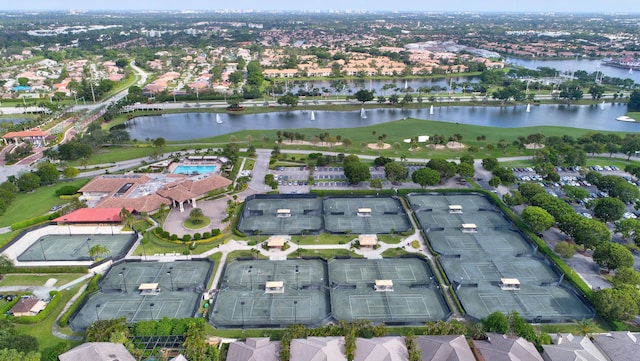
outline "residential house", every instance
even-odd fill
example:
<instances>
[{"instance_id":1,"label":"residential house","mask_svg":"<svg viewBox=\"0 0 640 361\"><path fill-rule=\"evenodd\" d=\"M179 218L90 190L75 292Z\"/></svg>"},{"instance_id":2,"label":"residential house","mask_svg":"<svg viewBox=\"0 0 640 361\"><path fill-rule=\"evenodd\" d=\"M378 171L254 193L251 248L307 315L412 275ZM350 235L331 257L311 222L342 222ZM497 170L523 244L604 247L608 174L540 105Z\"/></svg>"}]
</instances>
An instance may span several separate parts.
<instances>
[{"instance_id":1,"label":"residential house","mask_svg":"<svg viewBox=\"0 0 640 361\"><path fill-rule=\"evenodd\" d=\"M548 345L543 345L543 349L542 358L546 361L607 361L609 360L591 341L588 337L582 336L575 336L571 334L557 334L554 340L554 344Z\"/></svg>"},{"instance_id":2,"label":"residential house","mask_svg":"<svg viewBox=\"0 0 640 361\"><path fill-rule=\"evenodd\" d=\"M344 337L309 337L305 339L293 339L290 344L290 348L291 360L298 361L347 361L345 354L344 343Z\"/></svg>"},{"instance_id":3,"label":"residential house","mask_svg":"<svg viewBox=\"0 0 640 361\"><path fill-rule=\"evenodd\" d=\"M637 361L640 356L640 333L622 332L611 332L607 334L596 335L593 342L611 361Z\"/></svg>"},{"instance_id":4,"label":"residential house","mask_svg":"<svg viewBox=\"0 0 640 361\"><path fill-rule=\"evenodd\" d=\"M417 345L421 352L421 361L476 361L464 335L448 335L446 336L418 336L415 340Z\"/></svg>"},{"instance_id":5,"label":"residential house","mask_svg":"<svg viewBox=\"0 0 640 361\"><path fill-rule=\"evenodd\" d=\"M76 361L80 360L85 361L137 361L122 344L111 343L107 342L89 342L76 347L58 356L59 361Z\"/></svg>"},{"instance_id":6,"label":"residential house","mask_svg":"<svg viewBox=\"0 0 640 361\"><path fill-rule=\"evenodd\" d=\"M487 340L474 340L473 342L476 358L480 361L544 361L542 357L533 344L521 337L515 338L511 338L505 335L493 333L487 333Z\"/></svg>"},{"instance_id":7,"label":"residential house","mask_svg":"<svg viewBox=\"0 0 640 361\"><path fill-rule=\"evenodd\" d=\"M361 338L357 338L356 341L355 361L401 361L408 360L408 352L406 348L405 342L403 337L379 337L369 339Z\"/></svg>"},{"instance_id":8,"label":"residential house","mask_svg":"<svg viewBox=\"0 0 640 361\"><path fill-rule=\"evenodd\" d=\"M279 354L280 342L272 341L268 338L247 338L245 342L238 341L230 343L226 359L228 361L275 361L279 360Z\"/></svg>"},{"instance_id":9,"label":"residential house","mask_svg":"<svg viewBox=\"0 0 640 361\"><path fill-rule=\"evenodd\" d=\"M35 298L21 298L9 311L14 317L33 316L37 315L40 312L45 309L48 303L39 299Z\"/></svg>"}]
</instances>

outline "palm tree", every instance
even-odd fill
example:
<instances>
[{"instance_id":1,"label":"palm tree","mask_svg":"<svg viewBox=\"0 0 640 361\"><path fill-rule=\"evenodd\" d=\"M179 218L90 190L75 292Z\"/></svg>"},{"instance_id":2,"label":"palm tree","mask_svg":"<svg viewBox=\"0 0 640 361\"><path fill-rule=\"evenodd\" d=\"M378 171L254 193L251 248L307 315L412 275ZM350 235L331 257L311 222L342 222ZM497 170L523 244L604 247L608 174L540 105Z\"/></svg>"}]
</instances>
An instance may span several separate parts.
<instances>
[{"instance_id":1,"label":"palm tree","mask_svg":"<svg viewBox=\"0 0 640 361\"><path fill-rule=\"evenodd\" d=\"M109 249L105 246L98 244L96 244L89 249L89 256L92 260L96 260L100 258L103 258L110 253Z\"/></svg>"},{"instance_id":2,"label":"palm tree","mask_svg":"<svg viewBox=\"0 0 640 361\"><path fill-rule=\"evenodd\" d=\"M131 226L135 219L135 217L129 210L124 207L120 211L119 215L122 222L125 226L130 227L132 227Z\"/></svg>"},{"instance_id":3,"label":"palm tree","mask_svg":"<svg viewBox=\"0 0 640 361\"><path fill-rule=\"evenodd\" d=\"M594 320L586 319L579 320L581 321L576 320L572 323L577 327L577 333L582 336L590 336L594 331L596 327L596 324L592 321Z\"/></svg>"},{"instance_id":4,"label":"palm tree","mask_svg":"<svg viewBox=\"0 0 640 361\"><path fill-rule=\"evenodd\" d=\"M192 223L197 224L202 223L205 217L204 213L203 213L202 209L198 208L195 208L190 211L189 218Z\"/></svg>"}]
</instances>

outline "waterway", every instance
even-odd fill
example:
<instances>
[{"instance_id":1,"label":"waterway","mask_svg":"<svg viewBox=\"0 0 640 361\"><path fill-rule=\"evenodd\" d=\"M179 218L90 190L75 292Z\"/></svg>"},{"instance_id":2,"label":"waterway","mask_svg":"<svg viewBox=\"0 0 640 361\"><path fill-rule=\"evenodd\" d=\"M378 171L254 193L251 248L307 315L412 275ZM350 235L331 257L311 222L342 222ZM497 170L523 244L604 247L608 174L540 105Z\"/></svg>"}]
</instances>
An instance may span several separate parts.
<instances>
[{"instance_id":1,"label":"waterway","mask_svg":"<svg viewBox=\"0 0 640 361\"><path fill-rule=\"evenodd\" d=\"M299 110L284 112L253 114L220 114L221 123L217 123L215 113L186 113L139 117L130 120L126 124L132 138L141 139L162 137L168 140L175 141L208 137L227 134L243 130L281 130L307 128L329 129L334 128L354 128L389 122L409 117L456 123L507 128L537 126L562 126L595 130L630 132L640 131L640 124L616 121L616 117L623 115L628 111L625 104L608 104L602 105L579 106L575 105L532 105L528 113L525 105L501 107L487 106L451 106L435 107L431 115L429 108L413 109L365 109L366 118L362 118L360 111L313 111L313 121L310 110Z\"/></svg>"},{"instance_id":2,"label":"waterway","mask_svg":"<svg viewBox=\"0 0 640 361\"><path fill-rule=\"evenodd\" d=\"M547 67L556 69L564 73L570 74L577 70L583 70L592 73L598 71L602 72L606 76L615 77L623 79L629 78L633 80L637 83L640 83L640 71L635 71L630 74L628 69L617 68L603 65L600 60L582 59L581 58L570 60L540 60L530 59L506 58L505 63L512 64L532 69L536 69L540 67Z\"/></svg>"}]
</instances>

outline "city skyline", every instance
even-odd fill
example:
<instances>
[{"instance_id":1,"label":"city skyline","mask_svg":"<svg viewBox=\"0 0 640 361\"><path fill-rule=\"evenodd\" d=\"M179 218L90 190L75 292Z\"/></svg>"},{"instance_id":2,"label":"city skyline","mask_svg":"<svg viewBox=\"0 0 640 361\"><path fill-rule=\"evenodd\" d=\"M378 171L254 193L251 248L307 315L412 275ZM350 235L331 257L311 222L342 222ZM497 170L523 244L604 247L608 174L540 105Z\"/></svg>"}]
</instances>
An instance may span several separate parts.
<instances>
[{"instance_id":1,"label":"city skyline","mask_svg":"<svg viewBox=\"0 0 640 361\"><path fill-rule=\"evenodd\" d=\"M311 1L303 2L288 0L282 0L274 3L255 0L241 0L233 2L219 2L215 3L205 0L190 0L179 2L164 0L142 0L135 2L120 0L114 0L107 2L90 2L78 0L32 0L27 2L13 2L5 5L3 11L26 10L167 10L246 10L265 11L272 10L295 11L344 11L348 10L387 11L481 12L570 12L593 13L610 13L614 12L633 13L638 12L630 0L609 3L598 0L584 0L579 3L573 2L561 2L549 0L542 0L535 2L506 2L502 0L488 0L480 2L475 0L455 0L447 2L416 2L412 0L398 0L394 2L374 2L363 0L354 0L347 2L335 0Z\"/></svg>"}]
</instances>

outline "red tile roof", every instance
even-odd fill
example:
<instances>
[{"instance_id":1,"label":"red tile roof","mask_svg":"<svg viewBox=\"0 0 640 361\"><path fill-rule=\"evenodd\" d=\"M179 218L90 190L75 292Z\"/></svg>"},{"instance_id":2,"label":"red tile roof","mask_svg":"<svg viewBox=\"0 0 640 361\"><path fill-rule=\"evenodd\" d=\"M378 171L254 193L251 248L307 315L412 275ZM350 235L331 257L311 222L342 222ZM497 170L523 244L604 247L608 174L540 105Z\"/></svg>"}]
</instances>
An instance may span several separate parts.
<instances>
[{"instance_id":1,"label":"red tile roof","mask_svg":"<svg viewBox=\"0 0 640 361\"><path fill-rule=\"evenodd\" d=\"M2 136L3 139L9 139L18 137L22 138L23 137L43 137L48 135L48 133L44 131L38 130L30 130L28 131L9 132Z\"/></svg>"},{"instance_id":2,"label":"red tile roof","mask_svg":"<svg viewBox=\"0 0 640 361\"><path fill-rule=\"evenodd\" d=\"M53 220L54 222L63 223L96 223L121 222L120 213L122 208L81 208L71 213L64 215ZM128 212L133 212L134 208L127 208Z\"/></svg>"}]
</instances>

